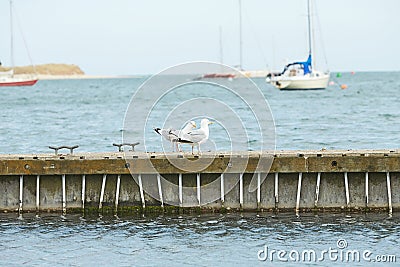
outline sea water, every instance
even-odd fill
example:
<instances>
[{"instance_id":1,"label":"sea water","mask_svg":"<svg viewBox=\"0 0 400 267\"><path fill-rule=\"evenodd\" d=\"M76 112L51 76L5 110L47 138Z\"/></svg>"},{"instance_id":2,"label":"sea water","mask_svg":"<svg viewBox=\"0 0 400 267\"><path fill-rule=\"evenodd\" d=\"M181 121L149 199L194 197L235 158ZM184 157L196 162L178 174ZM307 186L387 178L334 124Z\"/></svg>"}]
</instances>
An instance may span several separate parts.
<instances>
[{"instance_id":1,"label":"sea water","mask_svg":"<svg viewBox=\"0 0 400 267\"><path fill-rule=\"evenodd\" d=\"M279 263L290 266L302 264L319 265L374 265L383 261L388 265L397 265L393 261L400 262L399 236L400 215L396 213L391 216L387 214L301 214L246 213L242 214L208 214L112 217L51 214L23 214L22 218L14 214L0 214L0 266L59 266L63 265L82 266L114 265L125 266L266 266ZM138 78L109 79L63 80L39 81L34 87L2 88L0 92L0 154L15 153L52 153L47 146L68 145L79 145L77 152L117 151L112 143L121 142L124 126L125 113L134 93L148 77ZM266 84L264 79L253 79L269 104L274 119L276 138L276 149L398 149L400 142L400 72L371 73L346 73L335 80L337 85L318 91L280 91ZM149 147L154 150L159 148L160 139L154 134L150 139ZM210 138L223 139L221 133L211 127ZM348 84L348 89L342 90L338 84ZM190 97L191 91L182 92ZM137 150L146 150L139 145ZM223 145L219 149L230 149Z\"/></svg>"},{"instance_id":2,"label":"sea water","mask_svg":"<svg viewBox=\"0 0 400 267\"><path fill-rule=\"evenodd\" d=\"M121 142L124 125L125 113L135 92L148 77L141 78L68 80L57 80L39 81L34 87L2 88L0 102L0 153L49 153L48 146L79 145L77 152L117 151L111 144ZM337 84L342 83L348 85L348 89L342 90L338 85L330 86L325 90L313 91L280 91L265 83L265 79L259 78L253 80L268 102L274 121L277 150L314 149L392 149L399 148L400 140L400 72L384 72L380 73L367 72L355 74L344 73L341 78L336 79ZM160 139L155 134L148 136L150 143L150 151L160 150ZM166 114L160 113L147 130L152 131L152 127L161 127ZM217 139L226 133L211 127L209 139ZM196 88L181 92L190 98L194 91L203 89L201 84ZM137 149L144 150L142 137L138 136L136 141L141 142ZM230 150L229 142L219 150ZM183 125L166 125L178 128ZM149 100L154 92L149 91Z\"/></svg>"},{"instance_id":3,"label":"sea water","mask_svg":"<svg viewBox=\"0 0 400 267\"><path fill-rule=\"evenodd\" d=\"M15 214L0 214L0 266L269 266L279 264L283 266L300 266L306 264L318 266L375 266L379 263L396 266L400 260L399 238L400 226L400 214L394 214L392 218L385 214L302 214L298 217L293 213L276 214L268 213L255 214L251 213L235 214L176 215L109 217L82 217L82 215L71 215L41 214L39 218L32 214L25 214L19 220Z\"/></svg>"}]
</instances>

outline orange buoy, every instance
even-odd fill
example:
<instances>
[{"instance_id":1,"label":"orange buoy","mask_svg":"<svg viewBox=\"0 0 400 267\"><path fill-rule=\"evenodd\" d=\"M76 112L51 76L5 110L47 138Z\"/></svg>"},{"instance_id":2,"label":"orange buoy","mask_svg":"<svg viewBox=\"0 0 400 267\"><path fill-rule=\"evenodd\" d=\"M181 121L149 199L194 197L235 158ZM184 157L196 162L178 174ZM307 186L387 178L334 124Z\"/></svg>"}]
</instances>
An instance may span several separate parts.
<instances>
[{"instance_id":1,"label":"orange buoy","mask_svg":"<svg viewBox=\"0 0 400 267\"><path fill-rule=\"evenodd\" d=\"M346 89L349 87L345 84L343 84L339 87L342 89Z\"/></svg>"}]
</instances>

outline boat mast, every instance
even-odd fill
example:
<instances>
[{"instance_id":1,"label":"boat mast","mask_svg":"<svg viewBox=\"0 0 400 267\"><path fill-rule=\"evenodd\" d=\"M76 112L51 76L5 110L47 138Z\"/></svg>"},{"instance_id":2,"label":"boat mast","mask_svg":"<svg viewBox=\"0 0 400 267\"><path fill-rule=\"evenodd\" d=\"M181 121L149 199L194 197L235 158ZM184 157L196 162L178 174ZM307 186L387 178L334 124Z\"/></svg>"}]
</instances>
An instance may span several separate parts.
<instances>
[{"instance_id":1,"label":"boat mast","mask_svg":"<svg viewBox=\"0 0 400 267\"><path fill-rule=\"evenodd\" d=\"M10 56L11 66L13 69L14 65L14 53L13 46L14 48L13 41L13 15L12 4L12 0L9 1L10 5L10 37L11 35L10 42Z\"/></svg>"},{"instance_id":2,"label":"boat mast","mask_svg":"<svg viewBox=\"0 0 400 267\"><path fill-rule=\"evenodd\" d=\"M243 64L243 51L242 34L242 11L241 0L239 0L239 38L240 38L239 42L240 48L239 46L240 51L239 52L240 58L239 69L242 70Z\"/></svg>"},{"instance_id":3,"label":"boat mast","mask_svg":"<svg viewBox=\"0 0 400 267\"><path fill-rule=\"evenodd\" d=\"M309 54L311 56L311 60L312 64L311 63L312 72L314 69L314 65L315 65L314 61L314 56L312 53L313 39L312 22L312 11L311 0L308 0L307 8L308 18L308 30Z\"/></svg>"}]
</instances>

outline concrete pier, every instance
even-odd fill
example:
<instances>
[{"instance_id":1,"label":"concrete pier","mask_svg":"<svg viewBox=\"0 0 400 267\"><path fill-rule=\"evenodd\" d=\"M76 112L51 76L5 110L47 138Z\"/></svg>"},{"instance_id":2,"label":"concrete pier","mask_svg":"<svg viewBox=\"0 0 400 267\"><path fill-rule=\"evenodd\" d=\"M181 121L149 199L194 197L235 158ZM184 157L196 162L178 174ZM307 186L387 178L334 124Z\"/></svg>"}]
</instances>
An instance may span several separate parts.
<instances>
[{"instance_id":1,"label":"concrete pier","mask_svg":"<svg viewBox=\"0 0 400 267\"><path fill-rule=\"evenodd\" d=\"M220 153L206 153L200 156L175 153L166 154L160 153L129 152L105 153L84 153L69 155L42 154L38 155L0 155L0 211L34 212L57 211L65 213L89 210L97 212L109 212L184 211L190 209L214 211L237 210L249 211L264 210L292 210L298 212L318 210L385 210L389 212L400 209L400 150L351 150L347 151L276 151L267 155L265 163L259 160L266 155L256 152ZM199 171L192 172L186 168L178 167L191 165L200 166L204 161L208 165Z\"/></svg>"}]
</instances>

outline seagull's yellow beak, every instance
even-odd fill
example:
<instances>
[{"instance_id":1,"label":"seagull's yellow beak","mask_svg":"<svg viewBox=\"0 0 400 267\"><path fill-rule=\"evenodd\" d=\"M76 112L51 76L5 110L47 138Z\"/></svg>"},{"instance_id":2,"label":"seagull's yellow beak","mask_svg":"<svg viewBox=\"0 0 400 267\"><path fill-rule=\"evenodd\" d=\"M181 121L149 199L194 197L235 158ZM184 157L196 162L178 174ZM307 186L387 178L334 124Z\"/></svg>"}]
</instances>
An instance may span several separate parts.
<instances>
[{"instance_id":1,"label":"seagull's yellow beak","mask_svg":"<svg viewBox=\"0 0 400 267\"><path fill-rule=\"evenodd\" d=\"M209 121L208 124L208 125L213 124L215 123L213 121Z\"/></svg>"}]
</instances>

